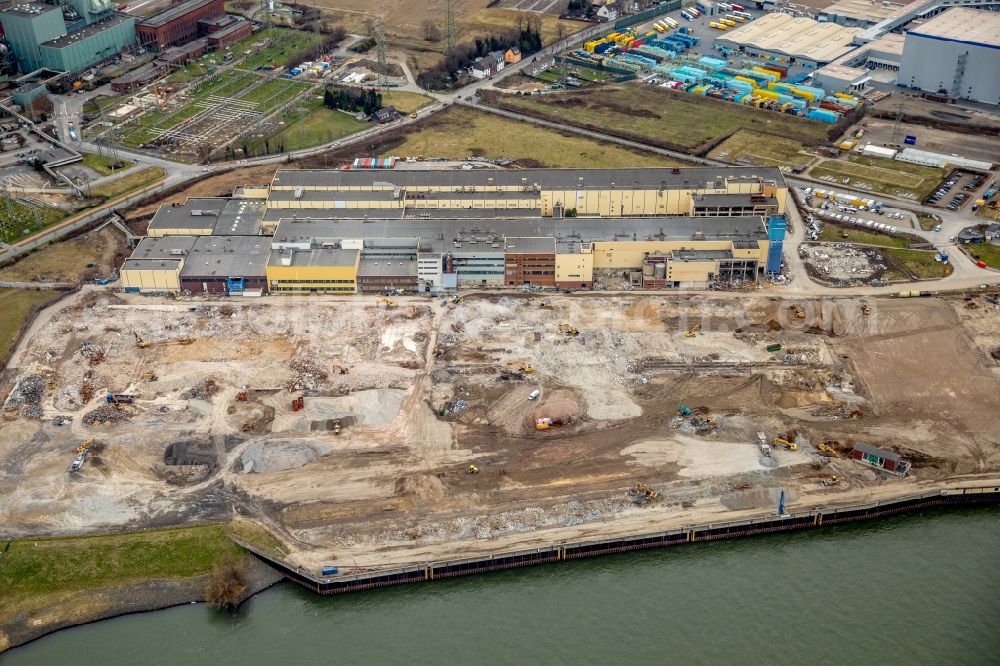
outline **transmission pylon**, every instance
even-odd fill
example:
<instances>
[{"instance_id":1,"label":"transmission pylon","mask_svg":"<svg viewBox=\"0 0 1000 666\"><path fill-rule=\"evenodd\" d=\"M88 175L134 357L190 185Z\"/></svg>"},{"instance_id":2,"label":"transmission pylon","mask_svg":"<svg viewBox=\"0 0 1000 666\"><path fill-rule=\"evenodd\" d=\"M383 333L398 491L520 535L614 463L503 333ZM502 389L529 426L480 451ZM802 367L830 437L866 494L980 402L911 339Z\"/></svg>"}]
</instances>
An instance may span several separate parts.
<instances>
[{"instance_id":1,"label":"transmission pylon","mask_svg":"<svg viewBox=\"0 0 1000 666\"><path fill-rule=\"evenodd\" d=\"M375 34L377 53L378 84L380 88L386 87L388 83L388 79L385 40L382 24L380 23L376 25Z\"/></svg>"},{"instance_id":2,"label":"transmission pylon","mask_svg":"<svg viewBox=\"0 0 1000 666\"><path fill-rule=\"evenodd\" d=\"M447 0L446 7L445 36L445 51L446 53L455 47L455 25L453 5L453 0Z\"/></svg>"}]
</instances>

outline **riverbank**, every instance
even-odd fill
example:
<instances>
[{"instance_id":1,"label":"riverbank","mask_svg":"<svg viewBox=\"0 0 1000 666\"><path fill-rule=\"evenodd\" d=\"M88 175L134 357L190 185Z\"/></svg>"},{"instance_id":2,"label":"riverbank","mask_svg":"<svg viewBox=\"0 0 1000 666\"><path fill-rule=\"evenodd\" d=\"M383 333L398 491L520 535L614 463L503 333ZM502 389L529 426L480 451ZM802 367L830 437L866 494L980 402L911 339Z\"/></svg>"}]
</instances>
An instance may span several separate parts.
<instances>
[{"instance_id":1,"label":"riverbank","mask_svg":"<svg viewBox=\"0 0 1000 666\"><path fill-rule=\"evenodd\" d=\"M1000 507L976 509L937 510L820 530L779 534L766 538L697 543L683 548L662 549L443 580L427 586L405 586L326 598L292 584L280 584L252 598L233 615L202 604L128 616L60 632L3 654L0 661L6 666L72 663L76 666L208 666L222 664L261 666L287 662L290 655L331 654L344 664L440 665L442 654L471 655L481 664L660 663L666 653L676 662L699 664L764 663L880 663L918 666L992 664L998 649L1000 580L990 574L1000 543Z\"/></svg>"},{"instance_id":2,"label":"riverbank","mask_svg":"<svg viewBox=\"0 0 1000 666\"><path fill-rule=\"evenodd\" d=\"M237 561L246 585L243 600L273 585L283 577L272 568L247 554L227 539L221 525L204 526L102 536L29 540L6 543L0 556L0 652L62 629L127 614L157 610L183 604L205 601L205 590L215 568L224 562Z\"/></svg>"}]
</instances>

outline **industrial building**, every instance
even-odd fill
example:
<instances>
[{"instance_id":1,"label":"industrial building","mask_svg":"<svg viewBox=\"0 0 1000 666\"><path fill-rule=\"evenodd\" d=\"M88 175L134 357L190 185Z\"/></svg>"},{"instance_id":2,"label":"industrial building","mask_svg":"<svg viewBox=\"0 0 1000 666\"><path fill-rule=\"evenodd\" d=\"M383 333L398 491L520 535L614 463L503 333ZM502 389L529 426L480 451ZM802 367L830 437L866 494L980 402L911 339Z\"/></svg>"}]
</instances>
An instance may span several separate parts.
<instances>
[{"instance_id":1,"label":"industrial building","mask_svg":"<svg viewBox=\"0 0 1000 666\"><path fill-rule=\"evenodd\" d=\"M616 217L670 215L695 215L695 197L715 194L744 195L744 199L732 201L739 209L751 205L750 197L756 196L772 202L775 212L783 213L787 191L779 169L771 167L706 168L676 169L537 169L481 171L461 170L395 171L391 172L311 170L279 170L272 181L268 195L267 207L297 209L381 209L403 211L426 209L539 209L542 217L563 217L567 215Z\"/></svg>"},{"instance_id":2,"label":"industrial building","mask_svg":"<svg viewBox=\"0 0 1000 666\"><path fill-rule=\"evenodd\" d=\"M871 0L840 0L822 10L818 16L819 20L849 27L859 27L866 28L879 23L892 16L905 5L882 0L878 2Z\"/></svg>"},{"instance_id":3,"label":"industrial building","mask_svg":"<svg viewBox=\"0 0 1000 666\"><path fill-rule=\"evenodd\" d=\"M846 54L817 70L813 77L813 83L832 93L841 92L855 92L867 88L870 82L875 81L890 84L895 83L900 66L905 39L902 34L888 33Z\"/></svg>"},{"instance_id":4,"label":"industrial building","mask_svg":"<svg viewBox=\"0 0 1000 666\"><path fill-rule=\"evenodd\" d=\"M771 13L718 36L714 43L718 47L765 60L770 60L810 68L818 68L853 50L855 37L863 29L840 26L834 23L821 23L803 16L796 17L783 13Z\"/></svg>"},{"instance_id":5,"label":"industrial building","mask_svg":"<svg viewBox=\"0 0 1000 666\"><path fill-rule=\"evenodd\" d=\"M70 0L62 5L31 3L16 5L0 12L0 19L6 39L22 72L29 73L43 67L63 72L77 72L113 58L136 43L135 18L117 12L111 0Z\"/></svg>"},{"instance_id":6,"label":"industrial building","mask_svg":"<svg viewBox=\"0 0 1000 666\"><path fill-rule=\"evenodd\" d=\"M190 198L183 203L168 204L160 207L154 215L147 229L147 235L152 237L173 235L190 236L224 235L237 236L254 236L261 233L261 225L264 213L264 201L247 199L213 198Z\"/></svg>"},{"instance_id":7,"label":"industrial building","mask_svg":"<svg viewBox=\"0 0 1000 666\"><path fill-rule=\"evenodd\" d=\"M145 46L157 49L189 42L205 32L205 28L200 24L225 16L224 0L186 0L139 21L136 27L140 43Z\"/></svg>"},{"instance_id":8,"label":"industrial building","mask_svg":"<svg viewBox=\"0 0 1000 666\"><path fill-rule=\"evenodd\" d=\"M926 22L907 31L898 80L899 84L922 90L946 94L956 98L997 105L1000 101L1000 13L963 8L952 8Z\"/></svg>"},{"instance_id":9,"label":"industrial building","mask_svg":"<svg viewBox=\"0 0 1000 666\"><path fill-rule=\"evenodd\" d=\"M269 238L261 236L202 236L197 238L190 251L184 259L180 274L180 289L193 293L260 295L267 291L266 268L270 250Z\"/></svg>"},{"instance_id":10,"label":"industrial building","mask_svg":"<svg viewBox=\"0 0 1000 666\"><path fill-rule=\"evenodd\" d=\"M375 171L278 171L270 186L245 186L235 198L196 198L160 207L149 224L148 234L123 269L129 273L125 286L137 290L164 290L170 284L197 293L348 293L396 290L437 292L462 287L513 287L526 286L591 289L596 279L616 275L641 288L686 288L756 281L762 272L779 268L783 227L770 220L782 220L787 188L778 169L758 167L593 170L581 169Z\"/></svg>"}]
</instances>

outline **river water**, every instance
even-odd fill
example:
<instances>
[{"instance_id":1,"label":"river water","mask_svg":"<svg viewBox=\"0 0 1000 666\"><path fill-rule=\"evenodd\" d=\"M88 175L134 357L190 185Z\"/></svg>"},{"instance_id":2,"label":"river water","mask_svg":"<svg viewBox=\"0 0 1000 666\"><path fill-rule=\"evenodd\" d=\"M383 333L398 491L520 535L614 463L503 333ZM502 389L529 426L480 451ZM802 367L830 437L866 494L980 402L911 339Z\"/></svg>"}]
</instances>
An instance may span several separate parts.
<instances>
[{"instance_id":1,"label":"river water","mask_svg":"<svg viewBox=\"0 0 1000 666\"><path fill-rule=\"evenodd\" d=\"M238 664L242 666L316 664L557 664L574 663L815 664L1000 665L1000 508L916 514L864 525L649 551L326 598L285 583L251 599L235 617L201 605L185 606L68 629L0 656L0 662L13 666L70 664L77 666Z\"/></svg>"}]
</instances>

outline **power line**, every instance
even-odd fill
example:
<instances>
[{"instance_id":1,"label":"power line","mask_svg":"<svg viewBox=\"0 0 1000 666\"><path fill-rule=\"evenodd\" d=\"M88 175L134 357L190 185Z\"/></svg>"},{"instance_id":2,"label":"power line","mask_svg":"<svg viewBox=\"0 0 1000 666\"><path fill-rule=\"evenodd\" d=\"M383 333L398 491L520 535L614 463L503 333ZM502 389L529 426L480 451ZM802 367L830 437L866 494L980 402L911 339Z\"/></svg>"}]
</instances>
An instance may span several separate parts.
<instances>
[{"instance_id":1,"label":"power line","mask_svg":"<svg viewBox=\"0 0 1000 666\"><path fill-rule=\"evenodd\" d=\"M451 50L455 47L455 25L453 5L453 0L447 0L446 9L445 43L445 53Z\"/></svg>"}]
</instances>

